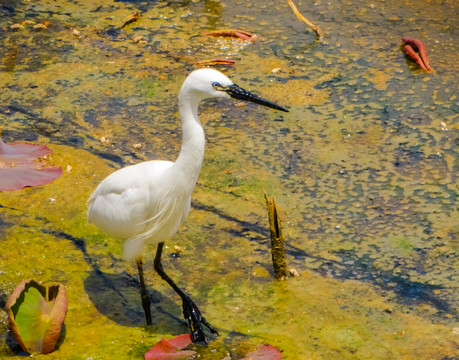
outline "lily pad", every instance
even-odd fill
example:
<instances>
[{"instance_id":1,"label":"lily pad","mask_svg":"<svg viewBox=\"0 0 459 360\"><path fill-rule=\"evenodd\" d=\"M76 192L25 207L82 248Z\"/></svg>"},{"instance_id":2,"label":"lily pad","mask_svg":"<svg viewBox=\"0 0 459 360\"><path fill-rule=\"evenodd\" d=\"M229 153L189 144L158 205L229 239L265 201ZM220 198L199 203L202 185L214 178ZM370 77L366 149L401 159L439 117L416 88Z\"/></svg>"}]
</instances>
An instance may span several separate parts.
<instances>
[{"instance_id":1,"label":"lily pad","mask_svg":"<svg viewBox=\"0 0 459 360\"><path fill-rule=\"evenodd\" d=\"M53 151L44 145L38 145L26 143L18 143L6 144L0 138L0 191L4 191L19 190L28 186L39 186L50 182L62 175L62 171L61 167L45 167L43 161L35 161L33 160L49 154Z\"/></svg>"},{"instance_id":2,"label":"lily pad","mask_svg":"<svg viewBox=\"0 0 459 360\"><path fill-rule=\"evenodd\" d=\"M61 328L65 318L67 310L67 295L64 285L57 284L46 287L30 279L22 281L10 296L6 305L10 327L18 343L25 352L32 353L41 353L46 354L53 351L61 334Z\"/></svg>"}]
</instances>

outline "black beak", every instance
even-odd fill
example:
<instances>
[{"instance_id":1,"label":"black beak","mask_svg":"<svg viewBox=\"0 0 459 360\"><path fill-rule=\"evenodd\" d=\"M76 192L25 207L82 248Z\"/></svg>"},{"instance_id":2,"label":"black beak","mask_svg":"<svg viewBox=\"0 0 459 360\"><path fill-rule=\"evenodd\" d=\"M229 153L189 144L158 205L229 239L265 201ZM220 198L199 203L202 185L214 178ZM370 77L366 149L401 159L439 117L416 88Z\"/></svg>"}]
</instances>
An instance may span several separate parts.
<instances>
[{"instance_id":1,"label":"black beak","mask_svg":"<svg viewBox=\"0 0 459 360\"><path fill-rule=\"evenodd\" d=\"M253 94L248 91L243 89L237 85L233 84L223 89L225 91L232 97L236 99L252 102L278 110L288 112L286 109L270 101Z\"/></svg>"}]
</instances>

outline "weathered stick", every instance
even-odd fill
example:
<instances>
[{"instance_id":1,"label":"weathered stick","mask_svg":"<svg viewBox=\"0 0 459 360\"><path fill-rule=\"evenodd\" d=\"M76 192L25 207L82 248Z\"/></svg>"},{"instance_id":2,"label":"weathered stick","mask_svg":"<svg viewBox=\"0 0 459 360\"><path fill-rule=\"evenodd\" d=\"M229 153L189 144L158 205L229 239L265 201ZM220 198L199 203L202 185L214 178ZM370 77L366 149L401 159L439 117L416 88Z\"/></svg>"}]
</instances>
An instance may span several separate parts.
<instances>
[{"instance_id":1,"label":"weathered stick","mask_svg":"<svg viewBox=\"0 0 459 360\"><path fill-rule=\"evenodd\" d=\"M287 268L285 256L284 238L282 233L280 219L278 213L278 206L274 199L269 200L265 191L264 194L267 206L270 226L271 246L272 256L272 260L274 269L275 277L278 279L287 279Z\"/></svg>"},{"instance_id":2,"label":"weathered stick","mask_svg":"<svg viewBox=\"0 0 459 360\"><path fill-rule=\"evenodd\" d=\"M320 27L321 26L315 25L312 23L301 14L296 7L292 0L287 0L287 2L299 20L303 22L313 30L316 34L318 38L323 38L324 35Z\"/></svg>"},{"instance_id":3,"label":"weathered stick","mask_svg":"<svg viewBox=\"0 0 459 360\"><path fill-rule=\"evenodd\" d=\"M127 25L135 21L136 21L141 18L141 15L139 11L135 11L135 12L126 17L123 21L121 28L122 29Z\"/></svg>"}]
</instances>

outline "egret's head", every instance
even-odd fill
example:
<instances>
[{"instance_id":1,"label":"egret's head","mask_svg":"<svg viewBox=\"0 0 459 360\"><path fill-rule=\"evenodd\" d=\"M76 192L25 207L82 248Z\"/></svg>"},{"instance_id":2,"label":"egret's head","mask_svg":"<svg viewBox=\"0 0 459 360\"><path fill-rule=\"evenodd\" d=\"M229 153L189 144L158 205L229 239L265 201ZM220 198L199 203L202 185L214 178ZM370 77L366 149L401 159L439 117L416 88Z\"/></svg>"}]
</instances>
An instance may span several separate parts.
<instances>
[{"instance_id":1,"label":"egret's head","mask_svg":"<svg viewBox=\"0 0 459 360\"><path fill-rule=\"evenodd\" d=\"M275 109L287 112L289 111L268 100L262 98L242 88L235 84L227 77L219 71L212 69L199 69L190 74L185 81L182 88L186 87L195 92L200 94L201 98L212 97L231 97L240 100L249 101Z\"/></svg>"},{"instance_id":2,"label":"egret's head","mask_svg":"<svg viewBox=\"0 0 459 360\"><path fill-rule=\"evenodd\" d=\"M196 70L189 74L184 83L182 88L186 88L197 94L202 98L213 97L230 97L226 92L218 90L221 87L227 87L233 85L233 83L230 79L220 72L216 70L207 68L203 69Z\"/></svg>"}]
</instances>

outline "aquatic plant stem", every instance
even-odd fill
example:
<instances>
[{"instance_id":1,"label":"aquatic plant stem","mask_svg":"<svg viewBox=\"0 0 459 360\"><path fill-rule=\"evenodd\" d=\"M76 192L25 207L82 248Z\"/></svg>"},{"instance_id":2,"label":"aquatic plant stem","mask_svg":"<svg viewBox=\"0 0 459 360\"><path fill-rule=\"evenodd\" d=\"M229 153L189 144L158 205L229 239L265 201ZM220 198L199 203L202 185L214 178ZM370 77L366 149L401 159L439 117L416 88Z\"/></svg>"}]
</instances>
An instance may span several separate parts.
<instances>
[{"instance_id":1,"label":"aquatic plant stem","mask_svg":"<svg viewBox=\"0 0 459 360\"><path fill-rule=\"evenodd\" d=\"M268 198L266 193L264 193L265 198L267 206L270 226L271 245L272 259L274 269L275 277L278 279L287 279L287 268L285 254L285 249L284 244L285 240L281 229L280 218L278 214L278 206L274 199L272 201Z\"/></svg>"},{"instance_id":2,"label":"aquatic plant stem","mask_svg":"<svg viewBox=\"0 0 459 360\"><path fill-rule=\"evenodd\" d=\"M318 38L322 38L325 36L324 35L320 27L321 26L315 25L303 16L298 10L292 0L287 0L287 2L299 20L303 22L313 30L316 34Z\"/></svg>"}]
</instances>

